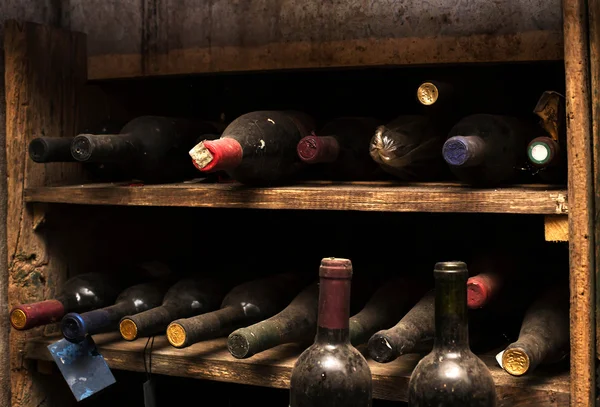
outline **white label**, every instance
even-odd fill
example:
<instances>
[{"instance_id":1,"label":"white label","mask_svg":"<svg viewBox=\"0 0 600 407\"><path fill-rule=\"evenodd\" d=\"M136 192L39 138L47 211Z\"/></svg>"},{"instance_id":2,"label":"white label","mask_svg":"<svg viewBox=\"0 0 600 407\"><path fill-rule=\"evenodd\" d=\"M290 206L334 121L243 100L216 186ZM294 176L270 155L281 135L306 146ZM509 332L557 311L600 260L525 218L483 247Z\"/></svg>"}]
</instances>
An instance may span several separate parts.
<instances>
[{"instance_id":1,"label":"white label","mask_svg":"<svg viewBox=\"0 0 600 407\"><path fill-rule=\"evenodd\" d=\"M500 367L504 369L503 367L502 360L503 355L505 351L504 350L500 352L496 355L496 360L498 363Z\"/></svg>"},{"instance_id":2,"label":"white label","mask_svg":"<svg viewBox=\"0 0 600 407\"><path fill-rule=\"evenodd\" d=\"M533 159L539 162L543 162L547 159L549 155L549 151L547 147L543 145L539 144L536 145L532 147L531 154Z\"/></svg>"}]
</instances>

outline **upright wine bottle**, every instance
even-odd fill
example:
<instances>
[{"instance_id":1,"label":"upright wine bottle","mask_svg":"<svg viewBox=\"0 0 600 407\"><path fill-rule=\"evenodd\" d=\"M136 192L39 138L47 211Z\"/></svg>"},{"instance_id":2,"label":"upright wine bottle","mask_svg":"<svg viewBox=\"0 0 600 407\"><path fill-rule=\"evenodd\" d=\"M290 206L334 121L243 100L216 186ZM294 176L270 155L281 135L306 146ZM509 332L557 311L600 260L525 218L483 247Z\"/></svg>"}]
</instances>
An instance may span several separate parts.
<instances>
[{"instance_id":1,"label":"upright wine bottle","mask_svg":"<svg viewBox=\"0 0 600 407\"><path fill-rule=\"evenodd\" d=\"M369 157L368 145L379 123L377 119L366 117L339 117L325 124L318 133L306 136L298 143L297 148L298 155L303 162L317 165L326 179L337 180L365 180L372 179L378 175L379 166Z\"/></svg>"},{"instance_id":2,"label":"upright wine bottle","mask_svg":"<svg viewBox=\"0 0 600 407\"><path fill-rule=\"evenodd\" d=\"M105 306L114 302L127 279L120 279L109 273L83 273L70 278L64 284L59 295L54 299L33 303L17 305L10 312L10 321L13 328L19 330L25 330L59 321L67 312L84 312Z\"/></svg>"},{"instance_id":3,"label":"upright wine bottle","mask_svg":"<svg viewBox=\"0 0 600 407\"><path fill-rule=\"evenodd\" d=\"M371 157L386 172L406 181L422 181L435 180L445 177L446 167L439 153L446 137L446 133L440 124L427 115L409 115L399 117L386 125L378 127L371 141L369 149Z\"/></svg>"},{"instance_id":4,"label":"upright wine bottle","mask_svg":"<svg viewBox=\"0 0 600 407\"><path fill-rule=\"evenodd\" d=\"M531 305L525 314L517 341L509 345L504 351L501 358L503 369L514 376L521 376L533 371L538 365L555 363L565 358L569 352L570 331L569 310L569 286L564 284L558 284L547 287Z\"/></svg>"},{"instance_id":5,"label":"upright wine bottle","mask_svg":"<svg viewBox=\"0 0 600 407\"><path fill-rule=\"evenodd\" d=\"M477 186L493 186L508 182L513 181L521 174L526 162L525 151L528 141L541 131L529 122L512 117L487 114L475 114L462 119L450 130L449 137L444 144L442 150L443 157L456 177L466 183Z\"/></svg>"},{"instance_id":6,"label":"upright wine bottle","mask_svg":"<svg viewBox=\"0 0 600 407\"><path fill-rule=\"evenodd\" d=\"M263 351L285 343L306 341L312 334L313 339L317 317L318 286L316 283L309 286L299 293L287 307L277 314L265 320L250 326L238 329L229 335L227 345L231 354L238 359L247 358Z\"/></svg>"},{"instance_id":7,"label":"upright wine bottle","mask_svg":"<svg viewBox=\"0 0 600 407\"><path fill-rule=\"evenodd\" d=\"M125 340L133 341L138 338L164 333L169 323L178 318L186 318L218 309L225 294L226 286L224 282L218 279L197 277L183 279L171 286L165 295L161 305L136 314L123 317L120 322L119 329L122 336Z\"/></svg>"},{"instance_id":8,"label":"upright wine bottle","mask_svg":"<svg viewBox=\"0 0 600 407\"><path fill-rule=\"evenodd\" d=\"M350 342L355 346L368 342L369 338L378 331L392 326L401 319L409 307L413 305L424 293L424 285L414 280L403 277L399 277L385 282L372 296L362 310L350 318L349 324L350 334Z\"/></svg>"},{"instance_id":9,"label":"upright wine bottle","mask_svg":"<svg viewBox=\"0 0 600 407\"><path fill-rule=\"evenodd\" d=\"M156 182L180 180L194 177L197 173L187 158L187 153L195 144L199 138L213 139L218 137L219 132L218 125L210 122L154 116L142 116L132 120L123 127L119 134L80 134L73 139L71 146L71 153L76 160L87 163L100 163L116 165L122 168L133 177L146 182Z\"/></svg>"},{"instance_id":10,"label":"upright wine bottle","mask_svg":"<svg viewBox=\"0 0 600 407\"><path fill-rule=\"evenodd\" d=\"M87 335L92 335L118 329L120 320L123 316L136 314L161 305L165 293L169 287L164 281L152 281L152 282L134 285L121 292L116 300L114 305L79 314L71 312L65 315L61 322L61 329L64 337L69 341L75 343L83 341Z\"/></svg>"},{"instance_id":11,"label":"upright wine bottle","mask_svg":"<svg viewBox=\"0 0 600 407\"><path fill-rule=\"evenodd\" d=\"M239 327L252 324L276 314L289 304L292 299L309 283L307 276L299 273L283 273L247 282L234 287L225 297L219 310L188 318L176 320L170 323L167 329L167 338L172 346L179 348L186 347L203 340L210 339L229 334Z\"/></svg>"},{"instance_id":12,"label":"upright wine bottle","mask_svg":"<svg viewBox=\"0 0 600 407\"><path fill-rule=\"evenodd\" d=\"M566 183L567 173L566 142L565 110L564 101L564 96L556 92L551 91L547 91L542 94L534 109L534 113L540 117L540 124L547 134L542 136L537 137L530 141L527 147L527 153L529 161L534 169L534 173L538 175L544 182L561 183Z\"/></svg>"},{"instance_id":13,"label":"upright wine bottle","mask_svg":"<svg viewBox=\"0 0 600 407\"><path fill-rule=\"evenodd\" d=\"M497 400L494 381L488 368L470 349L469 344L467 308L466 282L468 274L466 264L461 262L442 262L435 265L434 273L435 281L435 337L433 350L418 363L411 375L408 391L408 406L413 407L455 406L468 407L496 407Z\"/></svg>"},{"instance_id":14,"label":"upright wine bottle","mask_svg":"<svg viewBox=\"0 0 600 407\"><path fill-rule=\"evenodd\" d=\"M372 405L372 381L370 369L364 357L351 345L349 335L349 316L352 267L350 260L337 258L324 258L321 263L319 274L320 284L317 333L314 343L299 356L292 371L290 382L290 407L367 407Z\"/></svg>"},{"instance_id":15,"label":"upright wine bottle","mask_svg":"<svg viewBox=\"0 0 600 407\"><path fill-rule=\"evenodd\" d=\"M394 360L402 355L419 351L423 349L426 342L432 340L435 332L434 320L435 292L432 290L423 296L411 310L394 326L388 329L379 331L370 338L368 344L369 355L374 360L380 363L386 363Z\"/></svg>"},{"instance_id":16,"label":"upright wine bottle","mask_svg":"<svg viewBox=\"0 0 600 407\"><path fill-rule=\"evenodd\" d=\"M300 140L314 130L314 124L312 119L303 113L292 111L257 111L242 115L228 125L219 139L202 141L188 152L198 170L206 172L221 170L225 171L230 177L241 183L252 185L267 185L278 184L296 176L304 165L297 155L297 145Z\"/></svg>"}]
</instances>

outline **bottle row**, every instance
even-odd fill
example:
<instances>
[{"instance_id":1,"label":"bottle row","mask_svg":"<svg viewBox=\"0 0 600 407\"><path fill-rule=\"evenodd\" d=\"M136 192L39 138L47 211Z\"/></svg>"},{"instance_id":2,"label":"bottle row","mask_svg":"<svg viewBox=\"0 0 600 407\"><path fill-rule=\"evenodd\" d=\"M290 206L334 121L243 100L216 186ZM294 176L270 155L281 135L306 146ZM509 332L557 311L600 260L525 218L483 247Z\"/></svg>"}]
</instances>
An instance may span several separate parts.
<instances>
[{"instance_id":1,"label":"bottle row","mask_svg":"<svg viewBox=\"0 0 600 407\"><path fill-rule=\"evenodd\" d=\"M176 281L171 275L134 282L108 273L86 273L78 275L65 282L61 295L52 300L20 305L10 311L10 321L15 330L25 330L60 321L63 337L77 344L90 335L117 330L126 341L166 333L169 343L176 348L183 348L204 340L228 336L228 349L233 356L240 359L249 357L281 344L295 342L307 345L315 336L319 319L330 316L319 316L319 289L324 288L307 273L289 272L247 281L219 276L183 277ZM513 340L501 357L503 368L509 373L516 376L527 374L541 364L560 360L567 355L569 348L568 287L552 287L552 296L540 291L538 279L529 278L507 266L506 262L486 258L484 265L496 261L497 267L489 267L468 278L464 285L466 306L472 322L469 336L474 347L484 350L507 345L507 338ZM367 277L358 276L360 282L353 292L350 304L353 315L338 324L348 324L348 339L353 346L367 344L371 359L381 363L390 362L405 354L419 352L431 347L435 332L435 293L426 279L406 276L384 280L380 285L365 284ZM332 296L328 301L347 301Z\"/></svg>"},{"instance_id":2,"label":"bottle row","mask_svg":"<svg viewBox=\"0 0 600 407\"><path fill-rule=\"evenodd\" d=\"M93 134L80 134L73 138L61 137L38 137L29 142L30 159L39 163L78 161L84 163L91 173L100 178L117 179L138 179L144 182L180 181L196 177L200 174L220 174L244 184L257 186L276 185L306 179L354 180L397 179L408 181L437 181L454 179L476 186L494 186L507 183L536 181L562 183L566 181L566 151L564 121L564 98L556 92L544 92L530 117L521 118L490 114L473 114L459 119L445 112L444 106L416 115L402 115L385 124L375 117L340 117L330 121L317 130L313 119L304 113L296 111L255 111L244 114L225 126L218 123L152 116L142 116L132 120L118 131L106 128ZM419 100L430 108L436 105L443 87L427 81L418 90Z\"/></svg>"}]
</instances>

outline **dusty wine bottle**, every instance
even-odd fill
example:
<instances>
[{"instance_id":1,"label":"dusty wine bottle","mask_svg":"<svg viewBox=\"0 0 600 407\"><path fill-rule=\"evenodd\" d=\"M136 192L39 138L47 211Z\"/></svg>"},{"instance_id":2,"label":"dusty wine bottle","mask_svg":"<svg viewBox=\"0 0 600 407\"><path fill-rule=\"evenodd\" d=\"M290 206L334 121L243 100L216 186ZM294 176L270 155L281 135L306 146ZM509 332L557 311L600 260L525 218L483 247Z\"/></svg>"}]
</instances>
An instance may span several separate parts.
<instances>
[{"instance_id":1,"label":"dusty wine bottle","mask_svg":"<svg viewBox=\"0 0 600 407\"><path fill-rule=\"evenodd\" d=\"M222 281L212 278L186 278L179 281L169 288L163 299L162 305L136 314L123 317L119 324L119 330L122 336L126 340L132 341L138 338L164 333L169 323L178 318L186 318L218 309L225 294L226 284Z\"/></svg>"},{"instance_id":2,"label":"dusty wine bottle","mask_svg":"<svg viewBox=\"0 0 600 407\"><path fill-rule=\"evenodd\" d=\"M297 295L287 307L277 314L270 318L250 326L238 329L229 335L227 345L231 354L238 359L247 358L263 351L285 343L304 341L314 336L317 317L318 286L316 283L309 286Z\"/></svg>"},{"instance_id":3,"label":"dusty wine bottle","mask_svg":"<svg viewBox=\"0 0 600 407\"><path fill-rule=\"evenodd\" d=\"M369 355L374 360L380 363L385 363L390 362L405 354L422 350L425 342L432 340L435 332L434 323L434 304L435 294L433 290L423 296L411 310L394 326L388 329L379 331L370 338L368 344Z\"/></svg>"},{"instance_id":4,"label":"dusty wine bottle","mask_svg":"<svg viewBox=\"0 0 600 407\"><path fill-rule=\"evenodd\" d=\"M446 132L442 130L436 121L425 115L408 115L399 117L386 125L377 128L371 140L369 149L372 159L386 172L406 181L427 181L445 177L447 169L439 153L446 136Z\"/></svg>"},{"instance_id":5,"label":"dusty wine bottle","mask_svg":"<svg viewBox=\"0 0 600 407\"><path fill-rule=\"evenodd\" d=\"M114 305L82 313L69 313L64 316L61 322L61 330L65 339L74 343L78 343L84 340L86 336L114 330L118 330L119 322L122 316L136 314L161 305L164 295L168 288L168 284L163 281L154 281L148 283L138 284L130 287L123 291L117 298Z\"/></svg>"},{"instance_id":6,"label":"dusty wine bottle","mask_svg":"<svg viewBox=\"0 0 600 407\"><path fill-rule=\"evenodd\" d=\"M109 273L83 273L70 278L63 285L60 295L53 299L34 303L17 305L10 312L10 321L13 328L19 330L25 330L59 321L67 312L84 312L105 306L114 302L122 288L124 279L120 279Z\"/></svg>"},{"instance_id":7,"label":"dusty wine bottle","mask_svg":"<svg viewBox=\"0 0 600 407\"><path fill-rule=\"evenodd\" d=\"M293 111L257 111L245 114L237 118L228 125L219 139L202 141L190 150L189 154L198 170L205 172L223 170L232 178L241 183L253 185L270 185L279 183L296 176L304 165L297 155L297 145L300 140L314 130L314 121L304 113Z\"/></svg>"},{"instance_id":8,"label":"dusty wine bottle","mask_svg":"<svg viewBox=\"0 0 600 407\"><path fill-rule=\"evenodd\" d=\"M290 407L315 407L319 406L336 407L367 407L372 405L372 381L370 368L362 354L351 345L349 337L349 318L352 265L349 259L333 258L324 258L321 262L319 274L320 278L317 334L314 343L299 356L293 368L290 381Z\"/></svg>"},{"instance_id":9,"label":"dusty wine bottle","mask_svg":"<svg viewBox=\"0 0 600 407\"><path fill-rule=\"evenodd\" d=\"M475 186L493 186L514 180L522 173L526 162L525 151L528 140L540 133L540 129L529 122L512 117L487 114L474 114L466 117L456 123L449 133L449 137L445 142L442 149L442 154L454 175L462 181Z\"/></svg>"},{"instance_id":10,"label":"dusty wine bottle","mask_svg":"<svg viewBox=\"0 0 600 407\"><path fill-rule=\"evenodd\" d=\"M534 113L540 117L540 123L542 128L546 131L547 135L537 137L530 141L527 147L527 155L530 163L535 170L534 171L543 180L547 182L561 183L565 183L567 174L566 143L565 109L564 102L564 96L556 92L551 91L547 91L542 94L534 109Z\"/></svg>"},{"instance_id":11,"label":"dusty wine bottle","mask_svg":"<svg viewBox=\"0 0 600 407\"><path fill-rule=\"evenodd\" d=\"M298 155L304 163L319 165L325 178L333 180L369 180L377 176L380 167L370 158L367 146L380 122L376 119L367 117L339 117L325 124L317 133L306 136L298 143L297 148Z\"/></svg>"},{"instance_id":12,"label":"dusty wine bottle","mask_svg":"<svg viewBox=\"0 0 600 407\"><path fill-rule=\"evenodd\" d=\"M78 161L88 163L100 163L115 164L124 169L134 178L147 182L181 180L194 177L197 173L187 158L187 153L195 144L199 137L206 138L217 138L219 133L218 125L211 122L154 116L141 116L130 121L121 130L119 134L80 134L73 139L71 146L72 156Z\"/></svg>"},{"instance_id":13,"label":"dusty wine bottle","mask_svg":"<svg viewBox=\"0 0 600 407\"><path fill-rule=\"evenodd\" d=\"M551 364L562 360L569 354L570 331L569 310L569 285L562 284L549 286L541 294L531 305L525 314L517 341L509 345L502 354L501 359L503 369L514 376L521 376L533 371L541 364Z\"/></svg>"},{"instance_id":14,"label":"dusty wine bottle","mask_svg":"<svg viewBox=\"0 0 600 407\"><path fill-rule=\"evenodd\" d=\"M225 297L219 310L214 311L188 318L178 319L170 323L167 329L167 339L172 346L179 348L186 347L200 341L226 335L243 326L253 324L265 318L269 318L282 310L309 282L306 274L296 273L283 273L247 282L234 287Z\"/></svg>"},{"instance_id":15,"label":"dusty wine bottle","mask_svg":"<svg viewBox=\"0 0 600 407\"><path fill-rule=\"evenodd\" d=\"M434 269L435 285L435 336L433 350L418 363L411 375L408 391L408 406L413 407L431 407L450 406L473 407L496 407L497 400L494 381L488 368L470 349L469 345L466 282L468 275L466 264L462 262L442 262L436 264Z\"/></svg>"},{"instance_id":16,"label":"dusty wine bottle","mask_svg":"<svg viewBox=\"0 0 600 407\"><path fill-rule=\"evenodd\" d=\"M400 277L385 282L372 296L362 310L350 318L349 324L351 344L355 346L368 342L371 336L378 331L392 326L401 319L409 307L414 305L414 302L424 294L425 290L424 285L414 280L404 277Z\"/></svg>"}]
</instances>

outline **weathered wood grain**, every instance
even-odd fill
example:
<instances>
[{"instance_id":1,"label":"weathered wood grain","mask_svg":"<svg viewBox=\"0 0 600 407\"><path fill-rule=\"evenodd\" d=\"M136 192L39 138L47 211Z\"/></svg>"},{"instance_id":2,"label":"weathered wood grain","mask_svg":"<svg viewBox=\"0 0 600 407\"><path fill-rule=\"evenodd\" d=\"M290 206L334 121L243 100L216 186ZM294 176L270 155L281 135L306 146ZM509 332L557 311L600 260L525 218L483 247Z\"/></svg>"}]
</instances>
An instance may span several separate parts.
<instances>
[{"instance_id":1,"label":"weathered wood grain","mask_svg":"<svg viewBox=\"0 0 600 407\"><path fill-rule=\"evenodd\" d=\"M274 209L350 210L365 211L414 212L448 212L550 214L564 214L568 212L565 190L544 186L530 186L489 189L475 189L454 184L424 184L402 185L391 183L318 183L272 188L250 188L235 184L203 184L181 183L176 184L133 186L110 184L95 184L54 187L29 188L25 190L25 201L30 202L64 203L110 205L212 207Z\"/></svg>"},{"instance_id":2,"label":"weathered wood grain","mask_svg":"<svg viewBox=\"0 0 600 407\"><path fill-rule=\"evenodd\" d=\"M588 0L590 64L591 100L592 136L594 199L595 210L594 211L594 218L595 242L600 242L600 174L597 172L600 167L600 1L596 0ZM595 275L596 279L595 302L596 332L596 355L600 360L600 247L595 243Z\"/></svg>"},{"instance_id":3,"label":"weathered wood grain","mask_svg":"<svg viewBox=\"0 0 600 407\"><path fill-rule=\"evenodd\" d=\"M192 0L137 0L131 1L69 0L62 3L62 22L66 27L87 33L89 38L89 78L95 79L231 71L447 63L508 61L559 60L563 55L560 0L499 0L492 2L482 0L463 2L436 0L425 2L417 0L390 0L374 2L359 0L332 1L262 0L245 1L215 0L199 2Z\"/></svg>"},{"instance_id":4,"label":"weathered wood grain","mask_svg":"<svg viewBox=\"0 0 600 407\"><path fill-rule=\"evenodd\" d=\"M545 235L545 240L551 242L565 242L569 241L569 234L568 219L566 216L552 215L548 215L544 217Z\"/></svg>"},{"instance_id":5,"label":"weathered wood grain","mask_svg":"<svg viewBox=\"0 0 600 407\"><path fill-rule=\"evenodd\" d=\"M6 120L6 143L8 186L7 221L7 241L9 276L9 306L53 297L65 277L66 268L61 262L61 256L51 255L48 244L43 235L43 221L46 215L44 205L26 205L23 199L23 192L26 188L43 186L47 183L81 180L81 169L78 165L59 164L48 166L36 164L27 158L28 141L37 136L74 136L79 114L77 97L86 79L86 59L85 36L37 24L8 21L5 26ZM22 356L26 338L40 334L40 329L27 332L10 332L10 355L12 403L14 407L31 407L50 403L40 383L33 379L36 366L26 362Z\"/></svg>"},{"instance_id":6,"label":"weathered wood grain","mask_svg":"<svg viewBox=\"0 0 600 407\"><path fill-rule=\"evenodd\" d=\"M248 359L239 360L231 356L227 350L225 338L202 342L183 349L176 349L170 346L164 336L157 336L155 342L152 355L152 369L153 373L279 388L288 388L291 371L297 357L302 349L295 344L283 345L258 354ZM569 404L569 377L568 372L559 373L554 375L541 371L527 377L512 377L499 368L492 355L481 356L489 366L497 386L499 406L563 407ZM381 364L368 360L373 376L373 390L374 398L406 402L408 382L413 369L420 356L412 353L387 364ZM123 341L118 334L110 333L93 336L95 341L110 367L116 369L139 371L144 371L143 360L141 356L146 343L145 339L128 342ZM27 342L26 357L31 359L52 360L46 347L59 337L38 337Z\"/></svg>"},{"instance_id":7,"label":"weathered wood grain","mask_svg":"<svg viewBox=\"0 0 600 407\"><path fill-rule=\"evenodd\" d=\"M566 97L568 176L568 198L570 205L569 217L570 273L570 291L571 303L570 310L571 332L571 376L577 379L571 381L571 406L592 406L595 401L595 339L594 285L594 201L593 196L591 107L588 36L587 5L586 0L563 1L563 10L565 45Z\"/></svg>"}]
</instances>

